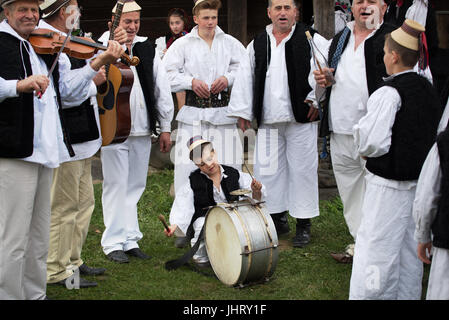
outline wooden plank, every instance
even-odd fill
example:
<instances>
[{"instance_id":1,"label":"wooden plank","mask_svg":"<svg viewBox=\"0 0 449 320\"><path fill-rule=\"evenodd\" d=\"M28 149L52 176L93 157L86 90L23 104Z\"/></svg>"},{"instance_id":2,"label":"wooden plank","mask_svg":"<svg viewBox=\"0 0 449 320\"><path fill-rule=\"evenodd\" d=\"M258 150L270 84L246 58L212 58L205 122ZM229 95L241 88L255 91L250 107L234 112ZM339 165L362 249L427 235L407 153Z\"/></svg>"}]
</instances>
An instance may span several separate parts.
<instances>
[{"instance_id":1,"label":"wooden plank","mask_svg":"<svg viewBox=\"0 0 449 320\"><path fill-rule=\"evenodd\" d=\"M241 41L245 46L247 43L247 0L227 0L228 8L228 33Z\"/></svg>"},{"instance_id":2,"label":"wooden plank","mask_svg":"<svg viewBox=\"0 0 449 320\"><path fill-rule=\"evenodd\" d=\"M324 37L327 39L333 38L335 31L335 11L334 7L335 3L334 0L313 0L314 14L315 19L314 22L315 29Z\"/></svg>"}]
</instances>

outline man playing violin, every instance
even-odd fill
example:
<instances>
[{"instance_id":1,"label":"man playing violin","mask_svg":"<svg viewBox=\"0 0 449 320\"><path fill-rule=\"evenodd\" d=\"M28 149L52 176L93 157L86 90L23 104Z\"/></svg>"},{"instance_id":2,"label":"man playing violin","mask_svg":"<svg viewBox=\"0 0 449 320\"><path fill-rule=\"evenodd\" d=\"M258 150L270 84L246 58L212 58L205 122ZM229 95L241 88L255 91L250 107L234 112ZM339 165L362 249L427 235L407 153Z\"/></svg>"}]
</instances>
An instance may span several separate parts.
<instances>
[{"instance_id":1,"label":"man playing violin","mask_svg":"<svg viewBox=\"0 0 449 320\"><path fill-rule=\"evenodd\" d=\"M129 99L131 118L131 133L125 142L102 147L101 154L103 177L103 191L102 198L104 222L106 227L101 242L105 255L111 260L118 263L129 263L128 255L141 259L150 258L139 247L137 243L143 236L139 229L137 204L146 186L147 177L151 148L151 132L156 133L156 122L159 122L160 128L159 144L161 152L168 152L171 146L170 135L171 127L174 111L174 106L169 83L160 59L155 53L154 43L146 37L137 36L140 28L141 7L134 1L128 1L124 3L119 25L126 31L128 36L126 44L127 52L131 56L136 56L140 58L139 66L130 66L134 76L134 80ZM106 32L100 37L99 42L104 42L109 39L110 33ZM117 6L112 9L113 21Z\"/></svg>"},{"instance_id":2,"label":"man playing violin","mask_svg":"<svg viewBox=\"0 0 449 320\"><path fill-rule=\"evenodd\" d=\"M98 107L96 98L97 87L106 81L104 66L103 66L90 83L88 98L80 104L77 102L62 100L63 113L67 131L75 152L75 157L66 157L58 168L54 170L51 192L51 218L49 251L47 261L47 283L52 284L67 285L66 282L71 280L75 270L78 269L81 275L100 275L107 271L103 268L92 268L86 265L81 258L82 247L87 236L90 221L95 205L94 192L91 171L92 157L101 147L102 139L99 133L99 122ZM40 6L42 13L42 18L39 23L39 28L52 30L66 36L72 26L80 16L77 0L45 0ZM84 67L87 61L70 57L63 53L59 59L59 70L61 74L65 70L78 69ZM115 39L120 43L124 43L128 37L125 30L120 27L115 30ZM98 284L80 277L79 282L80 288L92 287Z\"/></svg>"},{"instance_id":3,"label":"man playing violin","mask_svg":"<svg viewBox=\"0 0 449 320\"><path fill-rule=\"evenodd\" d=\"M83 68L62 72L56 66L53 73L47 76L55 58L49 55L38 56L28 40L39 20L39 0L2 0L0 4L5 11L6 19L0 23L0 54L2 58L0 70L0 219L0 235L2 245L0 249L0 299L46 299L46 262L49 245L50 209L50 193L53 171L68 155L73 153L63 120L59 114L60 101L83 101L87 98L90 84L102 65L116 60L124 52L118 42L110 42L108 49Z\"/></svg>"}]
</instances>

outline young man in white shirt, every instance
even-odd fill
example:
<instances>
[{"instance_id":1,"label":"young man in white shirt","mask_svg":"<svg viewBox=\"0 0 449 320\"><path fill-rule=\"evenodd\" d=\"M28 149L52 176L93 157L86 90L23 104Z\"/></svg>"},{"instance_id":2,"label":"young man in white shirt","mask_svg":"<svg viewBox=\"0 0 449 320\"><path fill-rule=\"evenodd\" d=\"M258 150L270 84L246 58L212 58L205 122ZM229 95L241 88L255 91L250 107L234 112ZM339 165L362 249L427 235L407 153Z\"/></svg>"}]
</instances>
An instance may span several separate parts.
<instances>
[{"instance_id":1,"label":"young man in white shirt","mask_svg":"<svg viewBox=\"0 0 449 320\"><path fill-rule=\"evenodd\" d=\"M130 95L131 131L125 142L107 145L101 148L101 156L103 176L103 192L102 197L104 222L106 227L103 233L101 242L105 255L111 260L118 263L129 263L128 255L142 259L149 259L148 255L141 251L137 243L143 236L139 228L137 204L146 187L147 176L151 149L151 132L156 132L156 121L160 124L161 133L159 137L160 151L169 152L171 145L170 137L171 123L174 112L174 106L169 83L160 59L155 52L154 44L146 37L137 36L140 28L141 8L135 1L128 1L124 5L119 25L127 32L128 37L125 45L130 56L136 56L140 58L140 65L130 67L134 76L134 80ZM109 37L109 32L105 32L100 38L99 42L105 42Z\"/></svg>"},{"instance_id":2,"label":"young man in white shirt","mask_svg":"<svg viewBox=\"0 0 449 320\"><path fill-rule=\"evenodd\" d=\"M191 136L200 135L214 144L219 153L221 163L240 169L243 159L243 146L236 126L237 120L228 116L227 109L230 104L244 105L248 102L243 100L241 92L250 90L246 82L237 80L248 72L248 61L243 45L236 39L229 35L224 33L218 25L218 14L222 2L218 0L197 0L193 9L193 18L196 25L189 33L172 44L165 54L163 62L168 74L173 92L186 91L186 103L178 112L176 119L178 123L175 148L173 148L171 157L175 164L174 173L174 189L176 194L195 168L184 147ZM176 242L176 246L183 246L187 241Z\"/></svg>"},{"instance_id":3,"label":"young man in white shirt","mask_svg":"<svg viewBox=\"0 0 449 320\"><path fill-rule=\"evenodd\" d=\"M388 76L382 86L371 95L367 103L367 113L353 129L355 143L361 156L366 160L366 190L363 202L361 223L357 234L350 287L349 299L404 300L421 300L421 291L423 266L416 254L417 243L414 239L415 226L412 215L413 200L415 195L417 181L426 157L435 140L442 111L440 100L436 91L427 79L417 74L413 69L419 58L421 45L420 38L425 30L423 26L413 20L406 20L402 27L387 35L384 50L384 60Z\"/></svg>"}]
</instances>

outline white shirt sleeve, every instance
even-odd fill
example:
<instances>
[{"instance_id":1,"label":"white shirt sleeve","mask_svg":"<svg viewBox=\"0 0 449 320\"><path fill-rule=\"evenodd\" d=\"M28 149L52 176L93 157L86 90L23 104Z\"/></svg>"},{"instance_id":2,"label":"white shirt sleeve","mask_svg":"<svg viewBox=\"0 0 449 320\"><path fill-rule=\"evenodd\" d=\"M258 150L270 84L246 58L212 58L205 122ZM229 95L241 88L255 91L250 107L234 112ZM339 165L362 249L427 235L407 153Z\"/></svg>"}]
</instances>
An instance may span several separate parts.
<instances>
[{"instance_id":1,"label":"white shirt sleeve","mask_svg":"<svg viewBox=\"0 0 449 320\"><path fill-rule=\"evenodd\" d=\"M231 51L233 54L230 61L228 68L224 75L228 81L228 87L232 87L235 79L240 70L243 66L245 62L244 59L248 57L245 54L245 49L243 45L239 41L234 38L231 38L230 42L232 46Z\"/></svg>"},{"instance_id":2,"label":"white shirt sleeve","mask_svg":"<svg viewBox=\"0 0 449 320\"><path fill-rule=\"evenodd\" d=\"M250 61L249 57L243 48L240 59L239 70L235 74L234 82L231 93L230 101L228 106L227 111L228 116L233 117L240 117L247 120L252 121L253 119L253 89L253 83L252 70Z\"/></svg>"},{"instance_id":3,"label":"white shirt sleeve","mask_svg":"<svg viewBox=\"0 0 449 320\"><path fill-rule=\"evenodd\" d=\"M406 19L410 19L415 21L419 23L423 26L426 26L427 19L428 5L428 0L414 0L413 3L408 9L405 15Z\"/></svg>"},{"instance_id":4,"label":"white shirt sleeve","mask_svg":"<svg viewBox=\"0 0 449 320\"><path fill-rule=\"evenodd\" d=\"M3 102L5 99L14 97L18 97L17 88L17 84L19 80L5 80L4 78L0 77L0 102Z\"/></svg>"},{"instance_id":5,"label":"white shirt sleeve","mask_svg":"<svg viewBox=\"0 0 449 320\"><path fill-rule=\"evenodd\" d=\"M164 52L162 52L166 49L166 45L165 36L163 36L158 38L157 38L155 42L156 46L156 53L160 58L161 60L164 56Z\"/></svg>"},{"instance_id":6,"label":"white shirt sleeve","mask_svg":"<svg viewBox=\"0 0 449 320\"><path fill-rule=\"evenodd\" d=\"M192 90L192 84L193 76L184 70L184 62L185 56L184 52L187 46L183 46L183 37L173 43L167 51L162 61L166 71L171 87L171 92L177 92L187 90Z\"/></svg>"},{"instance_id":7,"label":"white shirt sleeve","mask_svg":"<svg viewBox=\"0 0 449 320\"><path fill-rule=\"evenodd\" d=\"M440 121L438 129L438 133L439 133L445 130L448 125L449 121L449 98L448 100L444 110L443 114Z\"/></svg>"},{"instance_id":8,"label":"white shirt sleeve","mask_svg":"<svg viewBox=\"0 0 449 320\"><path fill-rule=\"evenodd\" d=\"M172 206L170 214L169 219L171 225L177 225L184 234L186 234L192 218L195 212L194 201L194 195L193 191L190 186L190 182L186 182L181 188L176 195L175 199Z\"/></svg>"},{"instance_id":9,"label":"white shirt sleeve","mask_svg":"<svg viewBox=\"0 0 449 320\"><path fill-rule=\"evenodd\" d=\"M413 217L416 225L414 234L415 240L421 243L426 243L431 241L431 226L437 213L438 204L441 194L441 188L442 174L440 166L440 159L437 145L435 143L427 156L419 177L413 207Z\"/></svg>"},{"instance_id":10,"label":"white shirt sleeve","mask_svg":"<svg viewBox=\"0 0 449 320\"><path fill-rule=\"evenodd\" d=\"M157 57L154 58L153 68L154 92L156 101L158 116L159 121L162 132L171 132L171 124L174 114L174 104L170 88L170 84L168 80L166 72L164 68L161 60Z\"/></svg>"},{"instance_id":11,"label":"white shirt sleeve","mask_svg":"<svg viewBox=\"0 0 449 320\"><path fill-rule=\"evenodd\" d=\"M67 54L61 54L59 58L59 71L60 75L59 84L59 88L62 101L64 106L75 106L80 104L90 97L91 91L92 80L98 72L93 70L89 63L82 68L71 70L71 64Z\"/></svg>"},{"instance_id":12,"label":"white shirt sleeve","mask_svg":"<svg viewBox=\"0 0 449 320\"><path fill-rule=\"evenodd\" d=\"M395 121L397 111L400 109L401 99L399 94L396 89L385 85L373 93L369 99L367 105L367 114L354 126L353 131L356 146L358 146L358 151L362 156L369 157L379 157L389 152L391 144L392 128Z\"/></svg>"},{"instance_id":13,"label":"white shirt sleeve","mask_svg":"<svg viewBox=\"0 0 449 320\"><path fill-rule=\"evenodd\" d=\"M239 187L242 189L246 189L251 190L251 187L252 179L250 174L240 171L239 172L240 176L239 181ZM262 196L261 201L265 201L263 200L267 197L266 188L262 183L262 191L261 189Z\"/></svg>"}]
</instances>

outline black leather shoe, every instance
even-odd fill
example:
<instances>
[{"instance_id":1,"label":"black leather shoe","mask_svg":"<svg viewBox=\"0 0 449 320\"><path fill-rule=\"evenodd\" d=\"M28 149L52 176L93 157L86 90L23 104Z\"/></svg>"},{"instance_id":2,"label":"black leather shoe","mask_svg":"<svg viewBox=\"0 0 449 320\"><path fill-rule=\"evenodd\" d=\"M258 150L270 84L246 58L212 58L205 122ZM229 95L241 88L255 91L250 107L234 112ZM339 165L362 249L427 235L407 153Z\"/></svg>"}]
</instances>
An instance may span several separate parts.
<instances>
[{"instance_id":1,"label":"black leather shoe","mask_svg":"<svg viewBox=\"0 0 449 320\"><path fill-rule=\"evenodd\" d=\"M123 250L117 250L108 254L107 257L112 261L118 263L128 263L129 261L129 260L127 256Z\"/></svg>"},{"instance_id":2,"label":"black leather shoe","mask_svg":"<svg viewBox=\"0 0 449 320\"><path fill-rule=\"evenodd\" d=\"M83 263L79 268L80 274L85 275L93 275L95 276L104 274L106 270L105 268L94 268L90 267Z\"/></svg>"},{"instance_id":3,"label":"black leather shoe","mask_svg":"<svg viewBox=\"0 0 449 320\"><path fill-rule=\"evenodd\" d=\"M271 215L278 236L285 234L289 234L290 230L288 222L287 213L285 210L284 212L272 214Z\"/></svg>"},{"instance_id":4,"label":"black leather shoe","mask_svg":"<svg viewBox=\"0 0 449 320\"><path fill-rule=\"evenodd\" d=\"M310 232L311 224L310 219L297 219L296 230L296 234L292 241L293 247L303 248L304 247L310 242Z\"/></svg>"},{"instance_id":5,"label":"black leather shoe","mask_svg":"<svg viewBox=\"0 0 449 320\"><path fill-rule=\"evenodd\" d=\"M127 253L125 254L132 256L137 257L137 258L145 260L150 258L151 257L147 255L140 250L140 248L134 248L124 252Z\"/></svg>"},{"instance_id":6,"label":"black leather shoe","mask_svg":"<svg viewBox=\"0 0 449 320\"><path fill-rule=\"evenodd\" d=\"M67 288L78 289L83 288L96 287L97 285L97 283L92 281L89 281L85 279L80 277L79 279L79 283L76 283L74 279L72 278L68 278L55 283L53 284L57 285L61 285ZM69 283L67 286L67 281L72 281L72 283Z\"/></svg>"}]
</instances>

